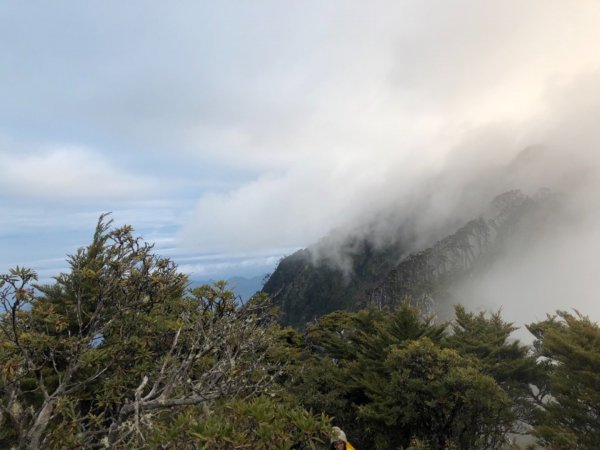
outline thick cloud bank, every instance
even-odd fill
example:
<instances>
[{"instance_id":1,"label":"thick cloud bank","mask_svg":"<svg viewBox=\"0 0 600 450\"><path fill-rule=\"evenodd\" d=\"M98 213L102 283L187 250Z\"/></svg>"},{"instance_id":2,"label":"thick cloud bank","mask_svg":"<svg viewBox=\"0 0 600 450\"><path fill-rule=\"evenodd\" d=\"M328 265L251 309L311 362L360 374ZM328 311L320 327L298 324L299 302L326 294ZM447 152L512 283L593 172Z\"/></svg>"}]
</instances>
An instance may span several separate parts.
<instances>
[{"instance_id":1,"label":"thick cloud bank","mask_svg":"<svg viewBox=\"0 0 600 450\"><path fill-rule=\"evenodd\" d=\"M598 319L600 314L595 278L600 269L600 128L596 125L600 107L600 57L593 47L600 37L600 5L595 2L534 2L485 3L399 2L376 11L345 7L325 19L329 30L304 49L301 63L306 77L303 114L283 127L277 119L261 138L247 140L260 148L259 159L273 157L273 170L238 189L203 196L196 206L194 223L185 229L185 239L202 245L263 246L268 245L307 246L335 228L338 233L361 233L383 244L396 237L399 229L409 227L415 248L423 248L484 211L493 197L509 189L520 189L530 195L544 187L560 194L565 210L559 223L548 223L535 242L499 261L487 276L460 287L457 293L470 306L504 310L508 318L522 322L539 318L557 308L578 308ZM286 98L275 101L276 109L285 107Z\"/></svg>"},{"instance_id":2,"label":"thick cloud bank","mask_svg":"<svg viewBox=\"0 0 600 450\"><path fill-rule=\"evenodd\" d=\"M423 247L480 212L496 194L511 187L534 193L541 185L568 194L573 220L583 231L576 234L593 249L597 195L599 80L600 3L590 0L508 0L500 2L426 0L360 1L242 2L72 1L34 5L8 0L0 12L0 157L2 164L0 183L0 265L32 263L38 258L54 259L84 243L100 211L114 211L117 223L130 222L151 239L163 240L174 254L264 254L265 249L304 248L334 229L358 229L382 244L394 238L399 226L409 227L415 248Z\"/></svg>"},{"instance_id":3,"label":"thick cloud bank","mask_svg":"<svg viewBox=\"0 0 600 450\"><path fill-rule=\"evenodd\" d=\"M237 126L212 137L225 149L219 157L260 167L257 178L236 188L206 193L198 200L193 217L183 234L186 243L220 247L305 246L334 228L363 221L394 204L398 209L422 200L423 190L432 192L423 221L445 220L456 213L456 208L474 211L505 185L518 184L535 189L543 181L538 174L516 174L514 184L507 179L493 180L498 171L528 146L544 146L566 155L578 151L582 159L594 144L573 129L575 117L594 113L594 98L599 89L596 70L600 67L600 57L590 44L599 40L600 6L594 2L504 2L493 4L470 1L454 2L383 2L368 10L347 2L313 15L304 10L299 21L277 30L279 41L287 41L297 57L294 63L283 55L278 66L267 63L259 79L262 87L240 80L241 102L256 101L253 118L244 117ZM201 129L190 142L200 143L207 136ZM311 38L301 41L296 38L308 26ZM574 145L587 142L587 150L573 150ZM549 170L561 171L561 161Z\"/></svg>"}]
</instances>

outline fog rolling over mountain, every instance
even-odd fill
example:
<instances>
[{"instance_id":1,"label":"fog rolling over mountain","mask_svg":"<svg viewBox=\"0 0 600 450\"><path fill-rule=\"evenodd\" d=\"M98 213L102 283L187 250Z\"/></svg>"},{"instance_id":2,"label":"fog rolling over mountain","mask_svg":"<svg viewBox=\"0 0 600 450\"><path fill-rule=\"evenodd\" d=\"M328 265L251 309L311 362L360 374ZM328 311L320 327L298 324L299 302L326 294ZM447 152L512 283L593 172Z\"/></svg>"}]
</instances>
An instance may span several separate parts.
<instances>
[{"instance_id":1,"label":"fog rolling over mountain","mask_svg":"<svg viewBox=\"0 0 600 450\"><path fill-rule=\"evenodd\" d=\"M444 171L415 185L415 193L398 199L387 209L365 218L363 223L335 231L318 243L283 260L264 288L282 307L285 322L300 326L324 313L338 309L355 309L370 305L378 307L410 302L445 319L451 316L452 305L460 303L474 310L503 310L503 317L520 325L542 318L558 309L576 309L596 320L600 317L596 278L600 268L600 218L597 156L584 144L568 152L556 147L535 146L527 148L505 163L478 162L475 155L466 150L462 154L463 159L448 162ZM470 166L474 172L460 172Z\"/></svg>"},{"instance_id":2,"label":"fog rolling over mountain","mask_svg":"<svg viewBox=\"0 0 600 450\"><path fill-rule=\"evenodd\" d=\"M526 196L520 190L506 192L496 197L491 203L487 212L465 224L454 233L442 239L427 249L413 253L403 259L369 295L363 302L380 308L386 306L392 307L401 302L406 302L419 306L423 311L448 319L453 316L453 306L458 303L470 303L475 309L482 308L481 299L487 297L478 292L472 299L464 289L483 277L492 276L504 259L530 252L538 243L549 223L563 214L560 199L557 195L547 190L541 190L533 196Z\"/></svg>"},{"instance_id":3,"label":"fog rolling over mountain","mask_svg":"<svg viewBox=\"0 0 600 450\"><path fill-rule=\"evenodd\" d=\"M512 230L512 238L505 241L502 250L489 267L458 283L452 290L455 299L472 308L494 310L502 307L504 317L519 324L544 318L546 313L552 313L557 309L567 310L574 308L596 320L600 320L600 302L596 275L600 272L600 198L598 162L598 150L579 151L575 148L572 152L540 152L537 164L533 152L522 154L511 167L511 172L527 183L527 174L544 182L543 174L549 175L545 186L551 186L554 193L554 200L541 215L530 221L523 222L519 229Z\"/></svg>"},{"instance_id":4,"label":"fog rolling over mountain","mask_svg":"<svg viewBox=\"0 0 600 450\"><path fill-rule=\"evenodd\" d=\"M574 308L596 320L600 319L597 279L600 268L600 130L596 112L600 109L600 86L597 70L548 87L543 109L521 121L501 121L468 129L439 164L410 174L404 166L397 171L397 181L390 176L380 194L360 206L360 217L333 231L318 243L282 262L264 288L283 304L284 320L299 325L329 310L401 301L403 296L412 296L411 301L430 307L441 317L446 317L453 303L462 303L474 310L503 310L503 316L519 325L543 318L557 309L568 310ZM496 230L493 204L496 197L504 193L517 191L528 207L515 209L516 228L508 226L512 220ZM450 255L441 248L459 253L460 244L466 254L473 251L469 265L446 272L440 260ZM486 243L481 252L474 251L477 234L502 237Z\"/></svg>"}]
</instances>

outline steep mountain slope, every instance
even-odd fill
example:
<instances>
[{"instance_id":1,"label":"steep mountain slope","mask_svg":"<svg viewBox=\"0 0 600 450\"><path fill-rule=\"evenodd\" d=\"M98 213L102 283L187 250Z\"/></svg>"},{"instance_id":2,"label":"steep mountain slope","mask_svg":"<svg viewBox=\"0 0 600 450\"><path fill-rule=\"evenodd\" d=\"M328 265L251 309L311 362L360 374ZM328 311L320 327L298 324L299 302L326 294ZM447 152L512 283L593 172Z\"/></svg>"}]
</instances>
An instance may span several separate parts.
<instances>
[{"instance_id":1,"label":"steep mountain slope","mask_svg":"<svg viewBox=\"0 0 600 450\"><path fill-rule=\"evenodd\" d=\"M341 268L331 258L316 256L313 248L301 250L283 259L263 287L263 291L271 295L282 311L282 323L300 326L311 320L334 310L353 309L377 287L385 280L385 276L396 266L402 252L398 244L385 248L378 248L364 238L356 238L344 242L344 252L351 262L352 270L349 272Z\"/></svg>"},{"instance_id":2,"label":"steep mountain slope","mask_svg":"<svg viewBox=\"0 0 600 450\"><path fill-rule=\"evenodd\" d=\"M537 231L557 209L557 197L545 190L530 198L519 191L509 191L495 198L487 211L479 217L469 221L455 232L427 248L416 252L408 253L409 244L401 238L386 246L374 245L369 237L351 237L340 243L337 252L346 255L350 261L350 268L341 268L332 257L323 256L322 243L284 258L263 288L281 309L283 323L298 326L329 312L340 309L351 310L367 306L388 307L404 302L416 305L424 310L445 317L456 299L452 298L452 287L467 277L473 277L489 268L502 254L534 239Z\"/></svg>"}]
</instances>

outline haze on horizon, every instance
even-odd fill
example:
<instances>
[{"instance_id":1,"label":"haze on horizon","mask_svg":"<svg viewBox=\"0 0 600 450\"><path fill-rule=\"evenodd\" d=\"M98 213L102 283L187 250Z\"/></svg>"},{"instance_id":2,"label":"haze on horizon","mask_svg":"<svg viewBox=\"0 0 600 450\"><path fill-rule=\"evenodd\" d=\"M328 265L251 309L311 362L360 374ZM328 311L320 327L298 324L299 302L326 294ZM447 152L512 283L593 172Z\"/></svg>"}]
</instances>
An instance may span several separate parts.
<instances>
[{"instance_id":1,"label":"haze on horizon","mask_svg":"<svg viewBox=\"0 0 600 450\"><path fill-rule=\"evenodd\" d=\"M522 312L502 304L502 295L526 297L528 308L543 313L574 307L599 319L593 279L600 268L600 184L600 130L596 123L600 107L600 2L589 0L574 2L543 0L495 2L404 1L348 2L178 2L176 6L162 2L65 1L37 5L8 0L0 8L0 224L0 271L23 264L51 277L64 267L64 255L87 243L99 214L111 210L116 224L129 223L187 271L199 276L256 275L270 271L280 256L313 243L333 229L352 229L382 215L389 219L375 231L379 240L409 214L421 231L422 245L474 215L502 190L518 188L530 193L544 186L566 194L573 220L526 258L510 262L491 281L465 288L489 307L503 306L512 319ZM515 166L510 165L527 148L541 149L531 161ZM529 287L516 293L525 272ZM557 285L539 284L549 278Z\"/></svg>"}]
</instances>

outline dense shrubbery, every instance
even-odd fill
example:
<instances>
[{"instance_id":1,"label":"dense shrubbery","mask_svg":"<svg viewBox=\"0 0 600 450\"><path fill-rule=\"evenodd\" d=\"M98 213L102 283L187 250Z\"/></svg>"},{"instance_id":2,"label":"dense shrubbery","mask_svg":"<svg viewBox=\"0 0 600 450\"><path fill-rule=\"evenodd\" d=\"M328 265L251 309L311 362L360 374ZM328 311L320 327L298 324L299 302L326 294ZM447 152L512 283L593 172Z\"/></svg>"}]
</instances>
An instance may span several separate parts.
<instances>
[{"instance_id":1,"label":"dense shrubbery","mask_svg":"<svg viewBox=\"0 0 600 450\"><path fill-rule=\"evenodd\" d=\"M301 332L276 324L276 312L265 297L258 296L241 305L223 283L187 291L187 280L171 261L154 256L151 246L133 237L130 227L114 229L102 217L91 245L69 258L70 270L49 286L37 286L35 272L18 267L0 278L0 299L3 309L0 319L0 448L78 448L327 449L332 422L342 427L358 449L494 449L506 442L508 434L529 423L540 440L555 449L600 448L600 328L584 316L562 313L528 327L536 339L533 349L509 338L514 328L498 315L471 314L458 306L453 324L436 324L409 306L390 311L337 312L324 316Z\"/></svg>"}]
</instances>

